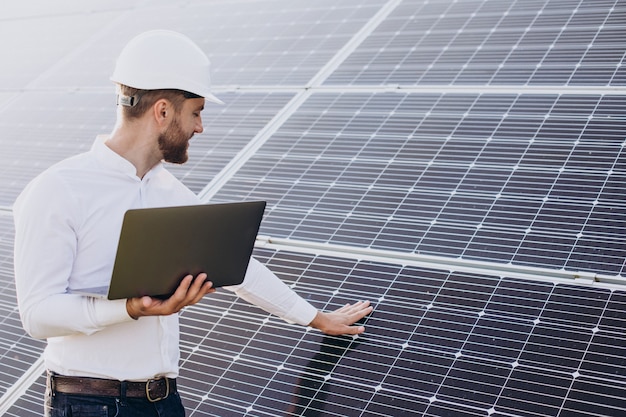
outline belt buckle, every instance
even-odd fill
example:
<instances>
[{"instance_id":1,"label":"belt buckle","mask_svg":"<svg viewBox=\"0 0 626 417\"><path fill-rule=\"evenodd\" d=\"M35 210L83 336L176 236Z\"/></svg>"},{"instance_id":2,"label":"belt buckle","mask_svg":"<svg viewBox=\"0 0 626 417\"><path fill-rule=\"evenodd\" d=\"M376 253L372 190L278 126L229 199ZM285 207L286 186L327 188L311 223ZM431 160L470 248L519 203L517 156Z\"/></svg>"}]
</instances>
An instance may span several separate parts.
<instances>
[{"instance_id":1,"label":"belt buckle","mask_svg":"<svg viewBox=\"0 0 626 417\"><path fill-rule=\"evenodd\" d=\"M164 399L168 397L170 392L169 380L165 377L160 377L162 378L151 379L147 381L145 386L147 399L151 402L156 402ZM160 397L154 398L152 398L150 391L150 387L151 383L156 382L161 380L165 380L166 390L165 395Z\"/></svg>"}]
</instances>

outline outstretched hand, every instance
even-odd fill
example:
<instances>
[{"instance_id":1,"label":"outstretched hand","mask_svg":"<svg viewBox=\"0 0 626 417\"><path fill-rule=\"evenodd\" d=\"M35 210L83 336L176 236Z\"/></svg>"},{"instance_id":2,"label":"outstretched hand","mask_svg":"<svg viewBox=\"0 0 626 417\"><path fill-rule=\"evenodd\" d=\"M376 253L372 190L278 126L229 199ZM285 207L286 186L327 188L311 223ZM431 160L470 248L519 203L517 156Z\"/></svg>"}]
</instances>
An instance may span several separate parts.
<instances>
[{"instance_id":1,"label":"outstretched hand","mask_svg":"<svg viewBox=\"0 0 626 417\"><path fill-rule=\"evenodd\" d=\"M352 304L347 304L337 310L330 312L318 312L316 316L309 325L329 335L351 335L363 333L365 330L365 326L354 326L352 325L370 313L373 309L369 301L360 301Z\"/></svg>"},{"instance_id":2,"label":"outstretched hand","mask_svg":"<svg viewBox=\"0 0 626 417\"><path fill-rule=\"evenodd\" d=\"M195 278L191 275L187 275L181 282L173 295L166 299L159 299L147 296L131 298L127 299L126 306L128 314L133 318L137 319L142 316L169 315L179 312L184 307L195 304L201 300L205 295L216 291L211 281L206 281L207 277L206 273L201 273Z\"/></svg>"}]
</instances>

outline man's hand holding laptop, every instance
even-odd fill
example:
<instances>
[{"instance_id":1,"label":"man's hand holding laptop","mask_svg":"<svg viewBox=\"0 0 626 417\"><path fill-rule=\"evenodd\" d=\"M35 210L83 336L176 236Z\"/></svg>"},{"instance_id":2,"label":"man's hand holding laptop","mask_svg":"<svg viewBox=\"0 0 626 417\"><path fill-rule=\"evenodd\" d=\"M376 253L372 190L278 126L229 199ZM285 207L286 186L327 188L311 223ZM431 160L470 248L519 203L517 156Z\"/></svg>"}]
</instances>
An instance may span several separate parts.
<instances>
[{"instance_id":1,"label":"man's hand holding laptop","mask_svg":"<svg viewBox=\"0 0 626 417\"><path fill-rule=\"evenodd\" d=\"M170 315L178 312L184 307L195 304L201 300L205 295L216 291L211 281L207 281L207 273L201 273L195 278L191 275L185 276L176 290L173 295L166 299L153 298L148 296L128 298L126 304L127 311L132 318L137 319L142 316L161 315Z\"/></svg>"}]
</instances>

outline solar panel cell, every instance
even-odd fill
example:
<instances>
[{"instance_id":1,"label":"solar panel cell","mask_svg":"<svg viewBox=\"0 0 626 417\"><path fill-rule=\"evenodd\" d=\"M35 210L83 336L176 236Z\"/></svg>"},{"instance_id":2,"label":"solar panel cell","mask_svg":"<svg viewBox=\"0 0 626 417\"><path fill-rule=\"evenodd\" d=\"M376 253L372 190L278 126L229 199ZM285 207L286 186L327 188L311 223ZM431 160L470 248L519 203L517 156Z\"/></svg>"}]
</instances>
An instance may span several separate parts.
<instances>
[{"instance_id":1,"label":"solar panel cell","mask_svg":"<svg viewBox=\"0 0 626 417\"><path fill-rule=\"evenodd\" d=\"M574 379L570 397L569 395L563 405L563 412L559 415L568 416L584 416L605 415L616 416L622 413L626 410L621 399L625 387L621 383L607 386L601 382L593 379L588 379L583 377Z\"/></svg>"},{"instance_id":2,"label":"solar panel cell","mask_svg":"<svg viewBox=\"0 0 626 417\"><path fill-rule=\"evenodd\" d=\"M613 333L606 333L601 330L594 333L593 338L585 354L585 359L581 366L580 371L585 377L596 378L603 378L603 374L608 375L612 375L612 380L617 385L622 385L626 384L626 363L624 360L626 352L626 345L623 339L619 334Z\"/></svg>"},{"instance_id":3,"label":"solar panel cell","mask_svg":"<svg viewBox=\"0 0 626 417\"><path fill-rule=\"evenodd\" d=\"M505 415L512 412L528 415L536 415L555 416L560 415L563 399L567 394L573 382L573 377L569 374L557 372L540 368L527 368L516 364L495 405L495 409Z\"/></svg>"},{"instance_id":4,"label":"solar panel cell","mask_svg":"<svg viewBox=\"0 0 626 417\"><path fill-rule=\"evenodd\" d=\"M508 364L512 363L518 359L519 352L523 349L533 326L531 322L527 320L523 321L518 321L508 318L505 320L501 317L486 314L481 317L463 347L463 354L473 358L481 358L485 360L500 362L504 364Z\"/></svg>"},{"instance_id":5,"label":"solar panel cell","mask_svg":"<svg viewBox=\"0 0 626 417\"><path fill-rule=\"evenodd\" d=\"M449 401L462 406L475 407L483 410L487 409L493 404L500 394L501 388L509 375L511 368L503 364L497 364L492 362L475 359L470 360L461 356L454 362L436 394L438 400L445 401ZM476 385L466 383L471 380L481 388L476 390Z\"/></svg>"},{"instance_id":6,"label":"solar panel cell","mask_svg":"<svg viewBox=\"0 0 626 417\"><path fill-rule=\"evenodd\" d=\"M402 393L416 397L414 401L418 399L426 400L434 395L454 361L454 356L450 354L445 354L408 348L402 351L399 356L393 368L389 370L388 374L383 382L382 387L397 394Z\"/></svg>"}]
</instances>

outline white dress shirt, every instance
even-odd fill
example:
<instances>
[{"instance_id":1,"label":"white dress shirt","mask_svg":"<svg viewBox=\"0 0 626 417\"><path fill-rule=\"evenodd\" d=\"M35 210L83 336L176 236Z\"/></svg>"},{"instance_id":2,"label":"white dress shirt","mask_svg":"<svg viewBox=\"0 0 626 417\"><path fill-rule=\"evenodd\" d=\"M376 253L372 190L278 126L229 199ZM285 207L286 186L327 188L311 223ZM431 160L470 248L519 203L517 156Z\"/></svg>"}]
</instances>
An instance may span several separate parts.
<instances>
[{"instance_id":1,"label":"white dress shirt","mask_svg":"<svg viewBox=\"0 0 626 417\"><path fill-rule=\"evenodd\" d=\"M176 377L178 373L179 351L179 330L178 315L145 317L133 320L126 311L126 300L106 300L71 294L69 290L109 284L123 217L127 209L137 208L200 204L198 198L160 164L139 179L134 166L107 146L104 137L99 137L90 151L65 160L48 169L29 184L14 203L15 235L15 275L19 310L24 327L32 337L48 339L44 357L47 369L63 375L96 377L123 380L145 380L159 376ZM243 285L228 288L244 299L288 321L308 325L318 311L254 258L250 262Z\"/></svg>"}]
</instances>

